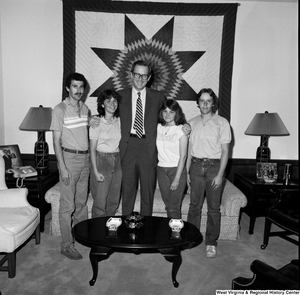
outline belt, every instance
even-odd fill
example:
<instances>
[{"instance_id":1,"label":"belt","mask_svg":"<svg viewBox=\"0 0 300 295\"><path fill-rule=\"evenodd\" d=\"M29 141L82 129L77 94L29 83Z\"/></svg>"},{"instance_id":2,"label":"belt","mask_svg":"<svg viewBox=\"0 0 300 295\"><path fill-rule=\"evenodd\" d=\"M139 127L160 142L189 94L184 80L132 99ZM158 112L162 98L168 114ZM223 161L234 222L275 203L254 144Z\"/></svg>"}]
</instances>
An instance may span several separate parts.
<instances>
[{"instance_id":1,"label":"belt","mask_svg":"<svg viewBox=\"0 0 300 295\"><path fill-rule=\"evenodd\" d=\"M136 134L130 133L130 137L142 138L146 138L145 134L144 136L143 134L142 137L138 137L138 135Z\"/></svg>"},{"instance_id":2,"label":"belt","mask_svg":"<svg viewBox=\"0 0 300 295\"><path fill-rule=\"evenodd\" d=\"M114 156L115 156L119 154L119 152L106 153L104 152L97 151L98 156L99 155L106 156L111 156L109 155Z\"/></svg>"},{"instance_id":3,"label":"belt","mask_svg":"<svg viewBox=\"0 0 300 295\"><path fill-rule=\"evenodd\" d=\"M76 150L69 149L62 147L62 150L66 152L78 154L86 154L90 152L88 150L84 151Z\"/></svg>"},{"instance_id":4,"label":"belt","mask_svg":"<svg viewBox=\"0 0 300 295\"><path fill-rule=\"evenodd\" d=\"M199 162L209 162L220 161L220 159L206 158L199 158L192 156L192 159Z\"/></svg>"}]
</instances>

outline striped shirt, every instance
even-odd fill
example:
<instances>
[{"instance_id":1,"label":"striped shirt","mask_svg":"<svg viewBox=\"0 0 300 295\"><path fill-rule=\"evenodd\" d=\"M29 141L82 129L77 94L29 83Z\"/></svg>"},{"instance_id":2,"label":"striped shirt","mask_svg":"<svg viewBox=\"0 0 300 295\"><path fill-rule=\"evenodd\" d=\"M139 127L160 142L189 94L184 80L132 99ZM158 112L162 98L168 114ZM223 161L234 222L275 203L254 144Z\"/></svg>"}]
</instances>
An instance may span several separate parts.
<instances>
[{"instance_id":1,"label":"striped shirt","mask_svg":"<svg viewBox=\"0 0 300 295\"><path fill-rule=\"evenodd\" d=\"M55 131L59 131L62 133L61 142L61 146L70 149L83 151L88 150L88 129L89 109L85 104L80 101L80 105L79 112L77 106L74 106L65 100L60 103L53 109L52 116L52 120L50 130Z\"/></svg>"}]
</instances>

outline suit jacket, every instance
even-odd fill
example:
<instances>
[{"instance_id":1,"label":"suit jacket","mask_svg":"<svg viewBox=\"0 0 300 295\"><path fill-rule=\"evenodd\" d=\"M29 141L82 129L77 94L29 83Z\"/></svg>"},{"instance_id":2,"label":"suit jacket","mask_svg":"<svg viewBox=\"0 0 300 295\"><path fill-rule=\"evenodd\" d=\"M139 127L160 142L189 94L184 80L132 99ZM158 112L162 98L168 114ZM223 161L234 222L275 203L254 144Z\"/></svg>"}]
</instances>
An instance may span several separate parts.
<instances>
[{"instance_id":1,"label":"suit jacket","mask_svg":"<svg viewBox=\"0 0 300 295\"><path fill-rule=\"evenodd\" d=\"M159 91L148 88L146 88L146 101L144 119L144 126L149 155L150 159L154 166L158 165L157 164L157 156L156 141L157 131L158 117L159 111L165 99L164 95ZM120 110L121 128L120 155L122 160L126 152L130 135L133 115L132 114L132 88L128 88L123 90L119 91L119 93L122 97L122 101L119 107Z\"/></svg>"}]
</instances>

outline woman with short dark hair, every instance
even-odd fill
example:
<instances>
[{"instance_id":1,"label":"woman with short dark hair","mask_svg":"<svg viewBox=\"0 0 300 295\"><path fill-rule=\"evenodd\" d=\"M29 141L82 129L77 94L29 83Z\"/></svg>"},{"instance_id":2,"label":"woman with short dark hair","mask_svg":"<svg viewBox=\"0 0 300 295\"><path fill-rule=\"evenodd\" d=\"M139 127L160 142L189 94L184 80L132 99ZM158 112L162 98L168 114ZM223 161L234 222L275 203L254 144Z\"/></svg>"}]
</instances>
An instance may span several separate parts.
<instances>
[{"instance_id":1,"label":"woman with short dark hair","mask_svg":"<svg viewBox=\"0 0 300 295\"><path fill-rule=\"evenodd\" d=\"M111 216L115 215L120 199L120 193L122 176L120 156L119 153L119 144L121 137L119 110L119 105L121 101L121 97L114 89L108 89L101 92L97 100L97 108L100 119L100 123L98 127L90 128L90 135L89 133L90 143L91 171L91 191L93 199L92 217Z\"/></svg>"}]
</instances>

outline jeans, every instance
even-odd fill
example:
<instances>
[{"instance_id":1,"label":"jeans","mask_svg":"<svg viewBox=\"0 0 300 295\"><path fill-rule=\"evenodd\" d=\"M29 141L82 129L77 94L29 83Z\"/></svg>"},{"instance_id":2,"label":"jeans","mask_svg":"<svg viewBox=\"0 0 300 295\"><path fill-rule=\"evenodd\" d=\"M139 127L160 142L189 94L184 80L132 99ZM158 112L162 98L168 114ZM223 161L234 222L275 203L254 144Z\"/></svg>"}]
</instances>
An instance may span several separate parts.
<instances>
[{"instance_id":1,"label":"jeans","mask_svg":"<svg viewBox=\"0 0 300 295\"><path fill-rule=\"evenodd\" d=\"M97 151L97 169L99 173L103 174L105 180L102 182L98 182L95 177L93 173L91 173L91 191L94 202L93 201L92 214L93 218L97 217L108 216L114 216L119 205L122 175L120 157L119 153L101 153Z\"/></svg>"},{"instance_id":2,"label":"jeans","mask_svg":"<svg viewBox=\"0 0 300 295\"><path fill-rule=\"evenodd\" d=\"M190 199L190 203L187 221L191 223L200 229L202 208L206 194L208 211L207 214L207 222L205 238L205 244L210 245L217 246L217 242L220 232L220 224L221 220L220 205L224 182L224 177L223 180L223 185L213 191L211 184L213 179L218 173L220 165L220 159L199 159L192 157L190 171L190 182L191 188Z\"/></svg>"},{"instance_id":3,"label":"jeans","mask_svg":"<svg viewBox=\"0 0 300 295\"><path fill-rule=\"evenodd\" d=\"M87 219L87 207L86 205L88 193L89 165L89 154L76 154L65 152L63 152L64 161L67 168L71 172L71 177L69 185L65 185L60 179L61 193L59 213L60 227L61 231L62 239L61 247L64 248L72 244L74 240L71 232L72 226L82 221Z\"/></svg>"},{"instance_id":4,"label":"jeans","mask_svg":"<svg viewBox=\"0 0 300 295\"><path fill-rule=\"evenodd\" d=\"M172 218L181 219L181 208L182 202L184 195L184 191L186 187L187 181L187 174L186 169L183 170L180 178L178 188L175 190L171 190L170 187L175 177L177 171L177 167L161 167L157 166L157 177L159 188L161 192L162 198L166 207L167 215L168 218Z\"/></svg>"}]
</instances>

